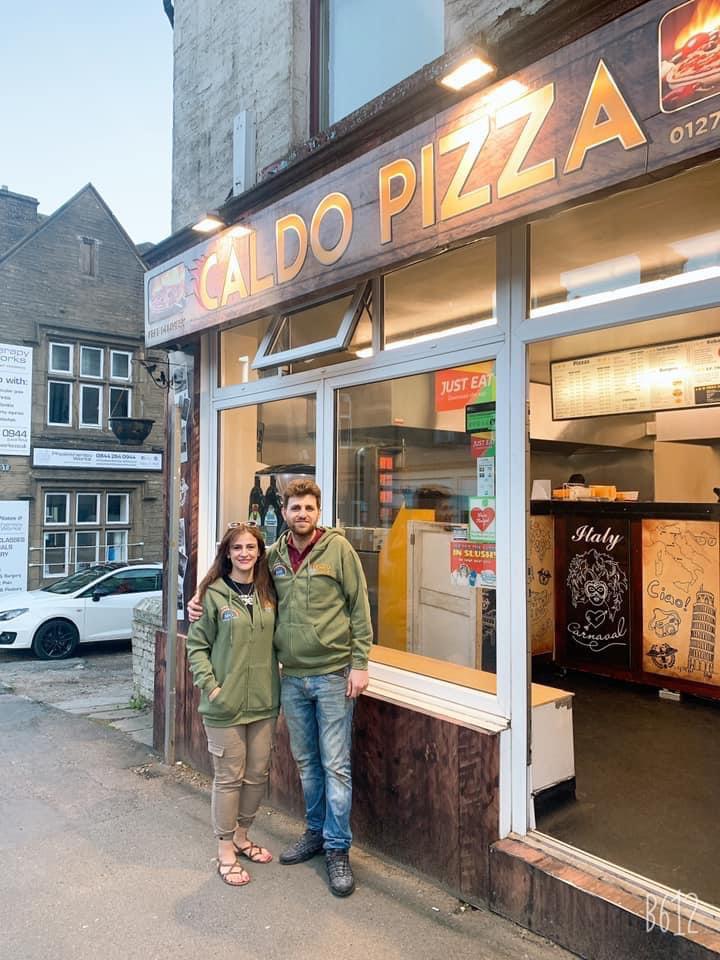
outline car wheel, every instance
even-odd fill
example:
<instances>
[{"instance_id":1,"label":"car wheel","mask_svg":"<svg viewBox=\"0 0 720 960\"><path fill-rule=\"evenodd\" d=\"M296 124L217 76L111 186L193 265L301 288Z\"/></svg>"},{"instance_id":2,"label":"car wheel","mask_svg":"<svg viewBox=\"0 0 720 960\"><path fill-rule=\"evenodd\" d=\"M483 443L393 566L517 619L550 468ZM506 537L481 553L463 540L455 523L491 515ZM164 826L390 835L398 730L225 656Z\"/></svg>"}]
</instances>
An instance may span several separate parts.
<instances>
[{"instance_id":1,"label":"car wheel","mask_svg":"<svg viewBox=\"0 0 720 960\"><path fill-rule=\"evenodd\" d=\"M41 660L56 660L68 658L74 654L79 642L79 635L76 627L70 621L55 619L43 624L35 634L32 644L32 651Z\"/></svg>"}]
</instances>

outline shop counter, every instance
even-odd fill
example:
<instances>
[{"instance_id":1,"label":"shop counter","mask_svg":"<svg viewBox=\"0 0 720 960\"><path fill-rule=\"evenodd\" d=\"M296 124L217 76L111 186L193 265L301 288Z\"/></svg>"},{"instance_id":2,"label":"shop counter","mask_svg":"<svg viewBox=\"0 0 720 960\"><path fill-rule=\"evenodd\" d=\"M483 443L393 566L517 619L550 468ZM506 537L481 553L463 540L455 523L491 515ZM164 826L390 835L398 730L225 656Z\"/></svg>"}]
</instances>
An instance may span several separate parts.
<instances>
[{"instance_id":1,"label":"shop counter","mask_svg":"<svg viewBox=\"0 0 720 960\"><path fill-rule=\"evenodd\" d=\"M717 648L717 611L720 588L720 504L700 503L590 502L534 501L531 506L530 541L530 620L534 654L548 650L547 621L552 620L553 657L560 666L720 699L720 652ZM544 598L537 599L542 580L546 581ZM539 637L541 614L544 618L544 632ZM544 550L542 565L537 560L541 546Z\"/></svg>"}]
</instances>

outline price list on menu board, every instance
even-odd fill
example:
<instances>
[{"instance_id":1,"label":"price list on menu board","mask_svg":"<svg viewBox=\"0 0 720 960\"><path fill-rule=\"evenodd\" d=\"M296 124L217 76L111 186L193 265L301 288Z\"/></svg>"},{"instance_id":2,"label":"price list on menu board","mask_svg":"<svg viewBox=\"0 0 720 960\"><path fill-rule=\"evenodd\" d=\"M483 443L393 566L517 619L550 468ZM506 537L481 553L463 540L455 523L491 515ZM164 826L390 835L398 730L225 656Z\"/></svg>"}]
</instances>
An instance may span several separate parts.
<instances>
[{"instance_id":1,"label":"price list on menu board","mask_svg":"<svg viewBox=\"0 0 720 960\"><path fill-rule=\"evenodd\" d=\"M720 404L720 335L712 337L613 352L565 361L552 362L551 367L552 414L554 421L586 417L689 408Z\"/></svg>"}]
</instances>

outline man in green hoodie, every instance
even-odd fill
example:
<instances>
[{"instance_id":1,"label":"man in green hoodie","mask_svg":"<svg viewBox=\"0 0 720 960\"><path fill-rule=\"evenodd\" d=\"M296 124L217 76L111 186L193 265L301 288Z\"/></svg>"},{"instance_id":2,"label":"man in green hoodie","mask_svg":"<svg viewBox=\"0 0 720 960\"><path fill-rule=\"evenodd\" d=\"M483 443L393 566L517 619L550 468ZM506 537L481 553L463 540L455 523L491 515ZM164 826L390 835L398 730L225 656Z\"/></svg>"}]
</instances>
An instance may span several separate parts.
<instances>
[{"instance_id":1,"label":"man in green hoodie","mask_svg":"<svg viewBox=\"0 0 720 960\"><path fill-rule=\"evenodd\" d=\"M302 836L279 856L282 864L296 864L309 859L324 850L330 888L336 896L349 896L355 888L349 859L352 788L351 771L351 734L354 703L368 685L368 655L373 637L366 581L357 553L338 530L318 527L321 493L315 482L299 478L288 485L283 496L283 514L288 529L268 551L268 562L278 596L278 607L275 645L283 670L281 699L293 754L300 771L306 810L306 829Z\"/></svg>"}]
</instances>

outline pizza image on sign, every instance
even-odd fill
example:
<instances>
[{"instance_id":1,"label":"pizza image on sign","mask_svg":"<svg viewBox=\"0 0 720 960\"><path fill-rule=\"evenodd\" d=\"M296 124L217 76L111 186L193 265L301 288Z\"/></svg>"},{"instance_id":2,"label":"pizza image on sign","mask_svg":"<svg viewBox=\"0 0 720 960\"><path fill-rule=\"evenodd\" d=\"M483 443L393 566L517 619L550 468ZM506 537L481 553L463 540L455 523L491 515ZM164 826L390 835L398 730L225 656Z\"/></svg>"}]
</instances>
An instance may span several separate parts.
<instances>
[{"instance_id":1,"label":"pizza image on sign","mask_svg":"<svg viewBox=\"0 0 720 960\"><path fill-rule=\"evenodd\" d=\"M689 0L667 13L660 22L659 33L660 80L660 107L663 112L670 113L680 110L720 93L720 0Z\"/></svg>"}]
</instances>

